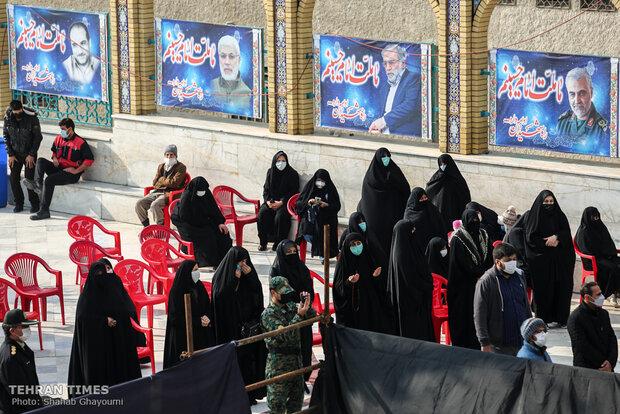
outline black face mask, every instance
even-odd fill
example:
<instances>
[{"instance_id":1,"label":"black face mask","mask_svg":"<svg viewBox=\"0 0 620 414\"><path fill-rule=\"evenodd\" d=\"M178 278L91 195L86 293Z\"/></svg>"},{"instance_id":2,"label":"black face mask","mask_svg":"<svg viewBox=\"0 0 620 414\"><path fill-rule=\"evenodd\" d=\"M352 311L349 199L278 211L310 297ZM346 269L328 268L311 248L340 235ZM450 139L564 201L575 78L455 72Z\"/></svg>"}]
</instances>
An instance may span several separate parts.
<instances>
[{"instance_id":1,"label":"black face mask","mask_svg":"<svg viewBox=\"0 0 620 414\"><path fill-rule=\"evenodd\" d=\"M550 212L554 210L555 204L543 204L543 207L546 212Z\"/></svg>"},{"instance_id":2,"label":"black face mask","mask_svg":"<svg viewBox=\"0 0 620 414\"><path fill-rule=\"evenodd\" d=\"M477 234L479 232L480 228L480 222L476 221L471 223L467 226L467 230L471 233Z\"/></svg>"},{"instance_id":3,"label":"black face mask","mask_svg":"<svg viewBox=\"0 0 620 414\"><path fill-rule=\"evenodd\" d=\"M284 258L285 262L291 264L293 264L297 262L298 261L298 257L296 253L294 254L286 254Z\"/></svg>"},{"instance_id":4,"label":"black face mask","mask_svg":"<svg viewBox=\"0 0 620 414\"><path fill-rule=\"evenodd\" d=\"M299 295L294 291L287 294L282 294L281 297L281 303L285 304L291 302L297 302L298 300Z\"/></svg>"}]
</instances>

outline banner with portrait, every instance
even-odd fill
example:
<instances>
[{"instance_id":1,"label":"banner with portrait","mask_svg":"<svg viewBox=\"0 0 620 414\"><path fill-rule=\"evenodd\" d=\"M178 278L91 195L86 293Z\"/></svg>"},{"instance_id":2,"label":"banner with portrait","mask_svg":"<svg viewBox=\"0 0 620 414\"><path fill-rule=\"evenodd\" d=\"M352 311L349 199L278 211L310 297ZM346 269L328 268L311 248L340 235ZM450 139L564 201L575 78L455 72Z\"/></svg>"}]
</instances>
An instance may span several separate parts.
<instances>
[{"instance_id":1,"label":"banner with portrait","mask_svg":"<svg viewBox=\"0 0 620 414\"><path fill-rule=\"evenodd\" d=\"M490 65L491 72L489 89L490 99L489 138L491 144L506 146L612 157L618 157L618 133L617 129L618 109L618 60L614 58L593 56L568 55L499 49L491 52Z\"/></svg>"},{"instance_id":2,"label":"banner with portrait","mask_svg":"<svg viewBox=\"0 0 620 414\"><path fill-rule=\"evenodd\" d=\"M156 18L155 23L157 71L156 104L160 105L217 112L256 118L262 118L262 34L261 29L226 25L220 25Z\"/></svg>"},{"instance_id":3,"label":"banner with portrait","mask_svg":"<svg viewBox=\"0 0 620 414\"><path fill-rule=\"evenodd\" d=\"M10 89L103 101L108 101L108 75L107 66L104 62L107 58L107 15L101 13L79 12L57 9L51 9L7 4L9 45L10 81Z\"/></svg>"},{"instance_id":4,"label":"banner with portrait","mask_svg":"<svg viewBox=\"0 0 620 414\"><path fill-rule=\"evenodd\" d=\"M431 63L432 45L421 43L392 42L322 35L314 35L314 68L315 126L367 132L388 135L394 135L432 139L432 100Z\"/></svg>"}]
</instances>

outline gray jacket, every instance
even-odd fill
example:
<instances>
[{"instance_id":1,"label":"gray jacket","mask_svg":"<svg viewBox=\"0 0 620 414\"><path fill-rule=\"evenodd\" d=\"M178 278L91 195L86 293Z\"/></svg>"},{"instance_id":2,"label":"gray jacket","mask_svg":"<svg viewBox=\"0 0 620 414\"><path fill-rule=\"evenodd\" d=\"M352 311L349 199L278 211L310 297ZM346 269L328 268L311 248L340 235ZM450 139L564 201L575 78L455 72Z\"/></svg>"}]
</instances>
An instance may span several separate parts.
<instances>
[{"instance_id":1,"label":"gray jacket","mask_svg":"<svg viewBox=\"0 0 620 414\"><path fill-rule=\"evenodd\" d=\"M483 346L491 345L501 346L503 342L504 328L504 304L495 265L486 271L478 281L476 285L474 300L474 322L477 336L482 347ZM532 312L527 294L525 277L517 271L510 277L518 277L523 287L523 293L526 304L526 312L529 318Z\"/></svg>"}]
</instances>

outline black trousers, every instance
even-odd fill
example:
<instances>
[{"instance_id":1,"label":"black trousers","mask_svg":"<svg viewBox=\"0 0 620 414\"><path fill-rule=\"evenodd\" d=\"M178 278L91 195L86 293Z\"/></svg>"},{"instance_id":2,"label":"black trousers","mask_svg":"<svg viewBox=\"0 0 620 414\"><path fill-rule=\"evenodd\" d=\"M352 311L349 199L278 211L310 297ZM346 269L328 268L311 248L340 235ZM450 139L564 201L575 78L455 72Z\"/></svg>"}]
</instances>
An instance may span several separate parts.
<instances>
[{"instance_id":1,"label":"black trousers","mask_svg":"<svg viewBox=\"0 0 620 414\"><path fill-rule=\"evenodd\" d=\"M288 238L291 222L291 217L287 210L286 203L276 210L269 208L265 202L259 210L257 220L258 233L261 245L266 245L269 241L273 241L277 245L280 241Z\"/></svg>"},{"instance_id":2,"label":"black trousers","mask_svg":"<svg viewBox=\"0 0 620 414\"><path fill-rule=\"evenodd\" d=\"M25 170L25 178L30 179L34 179L35 171L36 166L31 168L25 165L26 156L16 156L16 160L10 168L10 183L16 206L17 205L24 205L24 194L20 183L21 181L21 172L23 166ZM33 190L28 190L28 197L32 206L39 207L39 197Z\"/></svg>"},{"instance_id":3,"label":"black trousers","mask_svg":"<svg viewBox=\"0 0 620 414\"><path fill-rule=\"evenodd\" d=\"M56 185L63 185L75 183L79 181L81 174L74 174L67 172L65 172L61 166L55 167L52 161L43 158L39 158L36 164L35 181L42 186L42 198L40 206L40 211L48 211L52 200L54 189ZM44 179L45 174L48 176Z\"/></svg>"}]
</instances>

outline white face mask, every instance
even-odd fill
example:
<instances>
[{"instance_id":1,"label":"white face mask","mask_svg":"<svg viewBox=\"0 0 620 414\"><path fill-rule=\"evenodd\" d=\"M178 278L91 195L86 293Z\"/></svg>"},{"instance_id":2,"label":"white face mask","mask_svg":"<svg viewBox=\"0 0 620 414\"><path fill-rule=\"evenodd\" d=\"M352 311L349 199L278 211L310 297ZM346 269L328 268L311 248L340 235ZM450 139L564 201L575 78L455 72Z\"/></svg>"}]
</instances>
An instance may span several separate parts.
<instances>
[{"instance_id":1,"label":"white face mask","mask_svg":"<svg viewBox=\"0 0 620 414\"><path fill-rule=\"evenodd\" d=\"M544 347L546 344L547 333L543 331L543 332L538 333L535 335L536 339L534 341L535 344L540 347Z\"/></svg>"},{"instance_id":2,"label":"white face mask","mask_svg":"<svg viewBox=\"0 0 620 414\"><path fill-rule=\"evenodd\" d=\"M284 170L286 167L287 163L284 161L279 161L275 163L276 168L280 171Z\"/></svg>"},{"instance_id":3,"label":"white face mask","mask_svg":"<svg viewBox=\"0 0 620 414\"><path fill-rule=\"evenodd\" d=\"M112 274L113 273L113 269L110 269L105 272L108 274Z\"/></svg>"},{"instance_id":4,"label":"white face mask","mask_svg":"<svg viewBox=\"0 0 620 414\"><path fill-rule=\"evenodd\" d=\"M446 257L447 256L448 250L446 249L442 249L440 252L440 253L442 257Z\"/></svg>"},{"instance_id":5,"label":"white face mask","mask_svg":"<svg viewBox=\"0 0 620 414\"><path fill-rule=\"evenodd\" d=\"M317 180L316 182L315 180L315 186L320 189L324 188L326 184L324 181Z\"/></svg>"},{"instance_id":6,"label":"white face mask","mask_svg":"<svg viewBox=\"0 0 620 414\"><path fill-rule=\"evenodd\" d=\"M206 194L206 190L204 191L196 191L196 195L199 197L201 197L205 195Z\"/></svg>"},{"instance_id":7,"label":"white face mask","mask_svg":"<svg viewBox=\"0 0 620 414\"><path fill-rule=\"evenodd\" d=\"M596 299L595 297L593 304L597 307L601 308L603 306L605 298L605 296L601 293Z\"/></svg>"},{"instance_id":8,"label":"white face mask","mask_svg":"<svg viewBox=\"0 0 620 414\"><path fill-rule=\"evenodd\" d=\"M170 167L176 164L177 163L177 159L175 158L164 158L164 165L165 163L166 167Z\"/></svg>"},{"instance_id":9,"label":"white face mask","mask_svg":"<svg viewBox=\"0 0 620 414\"><path fill-rule=\"evenodd\" d=\"M200 272L199 270L195 270L194 272L193 270L191 274L193 282L196 283L200 280Z\"/></svg>"},{"instance_id":10,"label":"white face mask","mask_svg":"<svg viewBox=\"0 0 620 414\"><path fill-rule=\"evenodd\" d=\"M22 335L18 338L23 342L27 341L30 337L31 336L31 332L30 327L25 327L27 328L22 328Z\"/></svg>"},{"instance_id":11,"label":"white face mask","mask_svg":"<svg viewBox=\"0 0 620 414\"><path fill-rule=\"evenodd\" d=\"M480 222L482 222L482 217L481 213L478 213L478 217Z\"/></svg>"},{"instance_id":12,"label":"white face mask","mask_svg":"<svg viewBox=\"0 0 620 414\"><path fill-rule=\"evenodd\" d=\"M503 218L502 216L498 216L497 218L497 222L499 226L504 225Z\"/></svg>"},{"instance_id":13,"label":"white face mask","mask_svg":"<svg viewBox=\"0 0 620 414\"><path fill-rule=\"evenodd\" d=\"M505 262L503 263L504 267L504 268L503 272L507 274L514 274L517 268L517 264L516 260L510 260L512 261Z\"/></svg>"}]
</instances>

